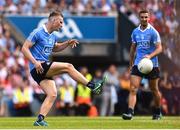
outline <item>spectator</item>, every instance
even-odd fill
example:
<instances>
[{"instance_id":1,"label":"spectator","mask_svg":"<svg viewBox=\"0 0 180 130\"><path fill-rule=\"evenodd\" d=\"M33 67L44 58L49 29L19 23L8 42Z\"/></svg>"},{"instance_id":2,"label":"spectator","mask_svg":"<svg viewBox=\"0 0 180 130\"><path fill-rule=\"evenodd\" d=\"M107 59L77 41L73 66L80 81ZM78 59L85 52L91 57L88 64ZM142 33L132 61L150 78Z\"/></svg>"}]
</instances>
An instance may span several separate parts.
<instances>
[{"instance_id":1,"label":"spectator","mask_svg":"<svg viewBox=\"0 0 180 130\"><path fill-rule=\"evenodd\" d=\"M93 103L96 107L98 111L99 114L100 112L101 105L102 99L102 95L93 95ZM100 69L96 69L95 72L94 76L93 81L96 82L100 81L103 77L103 71Z\"/></svg>"},{"instance_id":2,"label":"spectator","mask_svg":"<svg viewBox=\"0 0 180 130\"><path fill-rule=\"evenodd\" d=\"M85 8L84 15L91 15L96 14L94 4L93 6L93 1L91 0L87 0L89 1L85 4Z\"/></svg>"},{"instance_id":3,"label":"spectator","mask_svg":"<svg viewBox=\"0 0 180 130\"><path fill-rule=\"evenodd\" d=\"M85 11L85 7L84 6L80 1L81 0L73 0L72 6L71 4L69 8L69 10L73 13L71 14L81 15L83 14L81 13Z\"/></svg>"},{"instance_id":4,"label":"spectator","mask_svg":"<svg viewBox=\"0 0 180 130\"><path fill-rule=\"evenodd\" d=\"M31 106L30 108L31 103L33 100L33 93L32 88L31 88L25 84L23 80L20 75L16 74L15 73L12 77L13 82L12 83L14 84L12 84L14 88L13 89L13 99L12 99L14 107L15 112L15 116L32 116Z\"/></svg>"},{"instance_id":5,"label":"spectator","mask_svg":"<svg viewBox=\"0 0 180 130\"><path fill-rule=\"evenodd\" d=\"M170 15L170 19L167 19L166 24L169 28L169 31L171 35L175 35L174 34L177 30L178 25L179 25L177 21L176 20L173 15Z\"/></svg>"},{"instance_id":6,"label":"spectator","mask_svg":"<svg viewBox=\"0 0 180 130\"><path fill-rule=\"evenodd\" d=\"M111 65L110 65L107 71L105 71L104 75L107 75L108 79L106 84L103 88L102 95L102 101L101 105L100 114L102 116L112 116L114 113L114 106L116 102L117 104L117 99L116 86L117 88L119 81L118 83L118 78L119 74L117 70L117 67L113 64Z\"/></svg>"},{"instance_id":7,"label":"spectator","mask_svg":"<svg viewBox=\"0 0 180 130\"><path fill-rule=\"evenodd\" d=\"M4 9L5 13L7 13L16 14L18 12L18 8L17 7L13 2L12 0L6 0L6 4Z\"/></svg>"},{"instance_id":8,"label":"spectator","mask_svg":"<svg viewBox=\"0 0 180 130\"><path fill-rule=\"evenodd\" d=\"M62 115L69 116L73 116L74 114L74 92L75 94L74 88L70 85L68 85L66 80L62 80L64 81L62 86L59 88L59 92L60 96L58 97L60 97L56 104L56 107L60 110Z\"/></svg>"},{"instance_id":9,"label":"spectator","mask_svg":"<svg viewBox=\"0 0 180 130\"><path fill-rule=\"evenodd\" d=\"M92 91L90 89L83 85L79 83L77 86L76 90L75 91L75 97L74 101L75 99L76 111L76 115L86 116L88 115L88 111L89 111L92 105ZM81 67L80 69L80 73L83 74L90 82L92 79L91 73L90 75L88 72L88 71L87 67Z\"/></svg>"},{"instance_id":10,"label":"spectator","mask_svg":"<svg viewBox=\"0 0 180 130\"><path fill-rule=\"evenodd\" d=\"M108 13L111 9L111 7L106 0L100 0L99 7L97 10L101 13L99 14L105 15L109 14Z\"/></svg>"},{"instance_id":11,"label":"spectator","mask_svg":"<svg viewBox=\"0 0 180 130\"><path fill-rule=\"evenodd\" d=\"M32 14L32 5L26 0L22 0L18 3L17 7L18 5L18 12L23 15L28 15Z\"/></svg>"}]
</instances>

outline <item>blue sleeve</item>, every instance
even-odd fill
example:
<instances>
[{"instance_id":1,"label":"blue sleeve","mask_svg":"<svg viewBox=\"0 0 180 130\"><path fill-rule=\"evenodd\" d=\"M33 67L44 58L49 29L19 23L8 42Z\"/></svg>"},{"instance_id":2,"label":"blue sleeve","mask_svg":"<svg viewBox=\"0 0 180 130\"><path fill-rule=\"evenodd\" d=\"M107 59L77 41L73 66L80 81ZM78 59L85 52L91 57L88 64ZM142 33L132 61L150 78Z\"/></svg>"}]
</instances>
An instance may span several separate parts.
<instances>
[{"instance_id":1,"label":"blue sleeve","mask_svg":"<svg viewBox=\"0 0 180 130\"><path fill-rule=\"evenodd\" d=\"M157 42L161 42L160 36L158 32L159 31L154 30L153 33L153 39L152 39L154 44L159 43Z\"/></svg>"},{"instance_id":2,"label":"blue sleeve","mask_svg":"<svg viewBox=\"0 0 180 130\"><path fill-rule=\"evenodd\" d=\"M39 32L35 30L32 32L31 33L28 37L27 40L31 41L33 45L37 42L38 35L37 37L38 33Z\"/></svg>"}]
</instances>

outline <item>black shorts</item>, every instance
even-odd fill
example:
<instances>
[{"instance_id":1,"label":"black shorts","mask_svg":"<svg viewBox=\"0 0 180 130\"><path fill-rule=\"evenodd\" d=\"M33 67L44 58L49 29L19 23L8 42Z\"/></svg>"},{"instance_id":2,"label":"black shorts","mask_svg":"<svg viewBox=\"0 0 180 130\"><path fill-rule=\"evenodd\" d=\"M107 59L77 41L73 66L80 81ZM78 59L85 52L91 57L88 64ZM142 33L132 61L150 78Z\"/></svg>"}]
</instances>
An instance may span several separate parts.
<instances>
[{"instance_id":1,"label":"black shorts","mask_svg":"<svg viewBox=\"0 0 180 130\"><path fill-rule=\"evenodd\" d=\"M30 73L31 73L31 75L35 81L36 81L39 85L41 81L45 79L52 79L52 77L48 78L50 77L46 77L46 74L48 71L53 62L45 62L41 63L43 69L44 69L43 73L40 74L39 72L38 74L35 68L32 69Z\"/></svg>"},{"instance_id":2,"label":"black shorts","mask_svg":"<svg viewBox=\"0 0 180 130\"><path fill-rule=\"evenodd\" d=\"M137 65L135 65L132 67L131 74L132 75L136 75L143 78L150 79L156 79L160 77L160 72L159 67L153 67L152 71L150 73L146 74L141 73L138 69Z\"/></svg>"}]
</instances>

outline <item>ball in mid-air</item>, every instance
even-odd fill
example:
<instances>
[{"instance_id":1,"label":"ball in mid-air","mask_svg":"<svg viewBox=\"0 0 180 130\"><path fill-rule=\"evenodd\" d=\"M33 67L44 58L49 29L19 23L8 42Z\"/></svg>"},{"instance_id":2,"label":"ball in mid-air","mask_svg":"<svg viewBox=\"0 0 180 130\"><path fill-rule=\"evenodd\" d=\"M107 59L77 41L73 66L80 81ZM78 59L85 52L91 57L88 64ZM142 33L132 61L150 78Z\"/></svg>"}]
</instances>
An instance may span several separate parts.
<instances>
[{"instance_id":1,"label":"ball in mid-air","mask_svg":"<svg viewBox=\"0 0 180 130\"><path fill-rule=\"evenodd\" d=\"M138 69L141 73L146 74L147 74L151 72L153 68L153 64L151 60L147 58L143 58L138 64Z\"/></svg>"}]
</instances>

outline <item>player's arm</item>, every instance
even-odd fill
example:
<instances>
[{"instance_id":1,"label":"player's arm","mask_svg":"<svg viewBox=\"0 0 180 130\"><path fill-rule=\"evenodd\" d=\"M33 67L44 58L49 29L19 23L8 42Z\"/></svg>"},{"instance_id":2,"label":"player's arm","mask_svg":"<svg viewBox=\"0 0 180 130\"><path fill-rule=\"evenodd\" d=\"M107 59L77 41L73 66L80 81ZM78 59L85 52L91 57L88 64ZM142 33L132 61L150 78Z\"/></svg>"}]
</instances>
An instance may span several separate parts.
<instances>
[{"instance_id":1,"label":"player's arm","mask_svg":"<svg viewBox=\"0 0 180 130\"><path fill-rule=\"evenodd\" d=\"M156 43L156 48L149 56L150 59L156 56L162 52L162 46L161 42L157 42L159 43Z\"/></svg>"},{"instance_id":2,"label":"player's arm","mask_svg":"<svg viewBox=\"0 0 180 130\"><path fill-rule=\"evenodd\" d=\"M130 57L129 65L129 69L130 71L134 63L135 53L136 55L136 45L137 47L135 36L135 32L134 34L135 30L134 29L131 35L131 42L130 53L129 57Z\"/></svg>"},{"instance_id":3,"label":"player's arm","mask_svg":"<svg viewBox=\"0 0 180 130\"><path fill-rule=\"evenodd\" d=\"M150 59L156 56L162 52L162 46L160 36L158 32L156 31L155 30L152 36L153 40L153 41L155 45L156 49L150 54L149 55L145 55L145 57Z\"/></svg>"},{"instance_id":4,"label":"player's arm","mask_svg":"<svg viewBox=\"0 0 180 130\"><path fill-rule=\"evenodd\" d=\"M69 46L71 46L73 48L77 46L78 43L79 45L79 42L75 39L70 39L72 40L68 40L64 42L60 43L56 43L53 49L53 52L58 52L63 50Z\"/></svg>"},{"instance_id":5,"label":"player's arm","mask_svg":"<svg viewBox=\"0 0 180 130\"><path fill-rule=\"evenodd\" d=\"M129 68L130 70L132 68L134 61L136 48L136 44L134 43L132 43L130 49L130 55Z\"/></svg>"},{"instance_id":6,"label":"player's arm","mask_svg":"<svg viewBox=\"0 0 180 130\"><path fill-rule=\"evenodd\" d=\"M32 43L30 41L26 40L23 45L22 48L22 52L26 58L32 62L34 65L37 61L36 60L32 55L30 51L31 46L32 48Z\"/></svg>"},{"instance_id":7,"label":"player's arm","mask_svg":"<svg viewBox=\"0 0 180 130\"><path fill-rule=\"evenodd\" d=\"M26 40L23 45L22 48L22 52L26 58L34 64L36 69L37 73L42 73L43 71L43 69L41 65L41 62L38 62L32 55L30 51L30 48L34 45L28 40Z\"/></svg>"}]
</instances>

